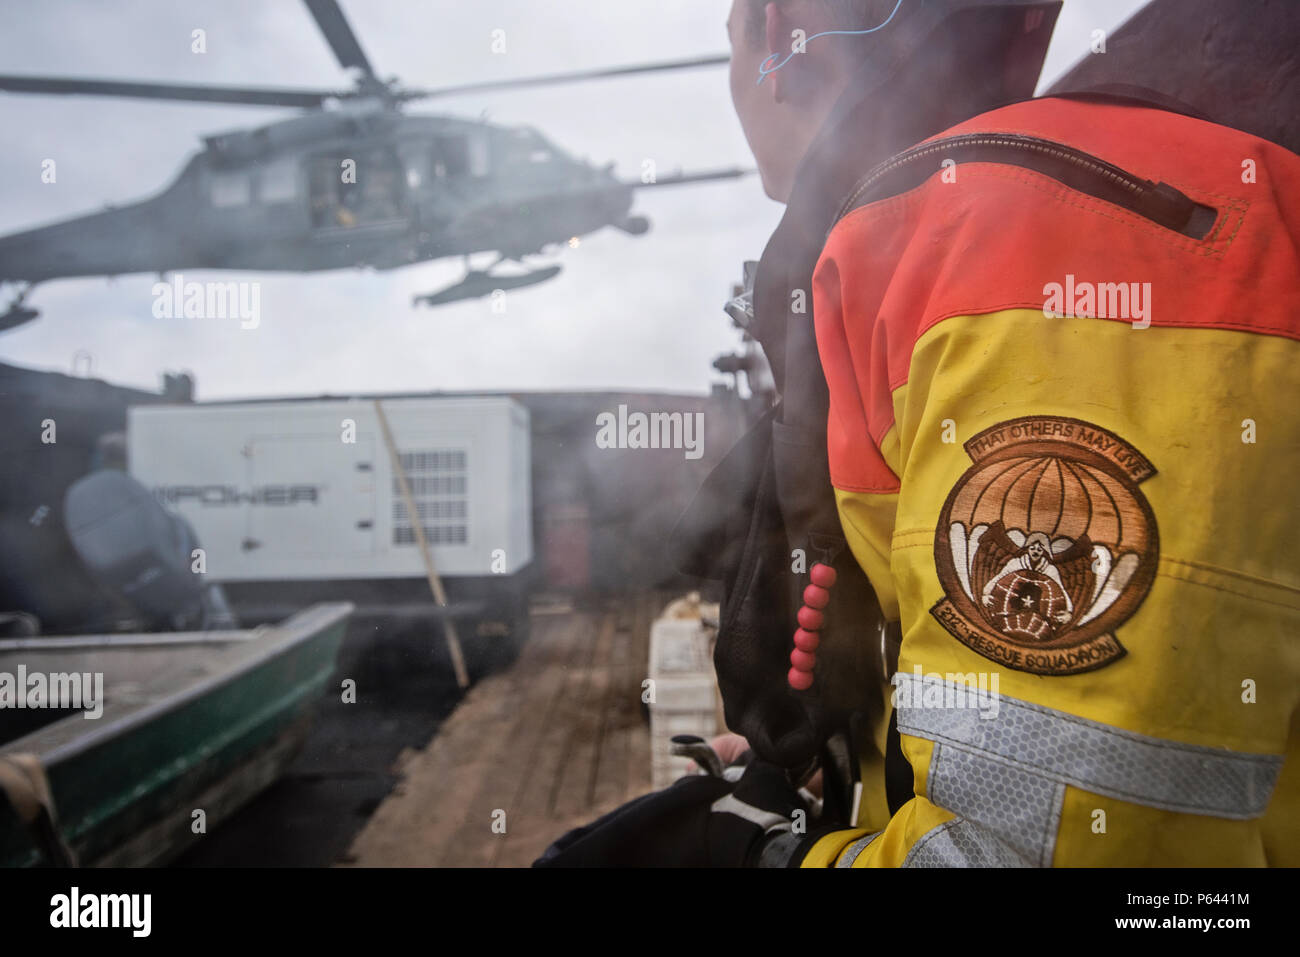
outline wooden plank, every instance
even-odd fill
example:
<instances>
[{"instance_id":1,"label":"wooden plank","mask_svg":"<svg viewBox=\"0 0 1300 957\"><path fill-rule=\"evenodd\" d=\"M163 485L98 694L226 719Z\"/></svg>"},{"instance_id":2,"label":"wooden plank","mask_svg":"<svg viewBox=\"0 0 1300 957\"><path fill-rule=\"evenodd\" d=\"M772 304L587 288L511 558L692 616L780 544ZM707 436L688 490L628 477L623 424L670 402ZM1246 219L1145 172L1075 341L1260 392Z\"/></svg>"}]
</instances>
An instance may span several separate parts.
<instances>
[{"instance_id":1,"label":"wooden plank","mask_svg":"<svg viewBox=\"0 0 1300 957\"><path fill-rule=\"evenodd\" d=\"M609 808L620 804L627 788L627 770L628 726L633 717L633 704L639 700L639 687L634 690L630 687L631 680L629 665L632 655L630 629L618 630L617 617L612 611L609 615L612 643L609 668L610 682L604 712L604 717L589 784L589 803L592 808Z\"/></svg>"},{"instance_id":2,"label":"wooden plank","mask_svg":"<svg viewBox=\"0 0 1300 957\"><path fill-rule=\"evenodd\" d=\"M607 724L611 681L610 662L615 630L612 615L600 615L597 625L597 638L581 706L577 710L570 723L565 754L561 762L560 773L555 777L550 797L550 811L552 818L564 819L591 814L592 794L600 744Z\"/></svg>"},{"instance_id":3,"label":"wooden plank","mask_svg":"<svg viewBox=\"0 0 1300 957\"><path fill-rule=\"evenodd\" d=\"M630 664L638 690L636 706L637 733L630 735L627 759L627 786L624 797L625 801L649 792L652 788L651 753L648 719L641 705L639 691L642 681L648 677L649 665L649 640L651 627L669 598L662 592L645 592L640 595L640 605L633 626L632 660Z\"/></svg>"},{"instance_id":4,"label":"wooden plank","mask_svg":"<svg viewBox=\"0 0 1300 957\"><path fill-rule=\"evenodd\" d=\"M535 619L530 637L511 671L490 677L473 688L428 746L405 761L405 776L391 796L382 803L353 844L348 859L362 865L403 866L440 866L446 848L460 835L465 825L467 796L478 792L504 744L509 742L521 720L520 704L536 694L547 695L547 683L538 681L553 656L567 657L574 641L573 630L566 619Z\"/></svg>"},{"instance_id":5,"label":"wooden plank","mask_svg":"<svg viewBox=\"0 0 1300 957\"><path fill-rule=\"evenodd\" d=\"M535 859L565 828L556 829L552 800L557 780L561 775L582 710L588 707L587 691L592 670L591 663L598 634L593 615L583 614L582 654L569 664L563 687L547 715L540 739L530 753L531 760L517 779L507 833L495 836L490 856L486 863L524 865Z\"/></svg>"},{"instance_id":6,"label":"wooden plank","mask_svg":"<svg viewBox=\"0 0 1300 957\"><path fill-rule=\"evenodd\" d=\"M556 726L563 728L564 701L573 694L574 682L581 679L582 663L589 660L595 625L585 613L560 618L568 643L528 676L529 684L523 697L516 700L517 720L509 736L489 754L490 768L477 791L460 793L460 801L464 806L464 821L457 839L448 844L441 863L446 866L486 866L493 862L501 846L517 831L526 809L546 805L550 795L550 770L537 775L538 762L555 733ZM495 832L491 826L500 810L505 814L506 833Z\"/></svg>"},{"instance_id":7,"label":"wooden plank","mask_svg":"<svg viewBox=\"0 0 1300 957\"><path fill-rule=\"evenodd\" d=\"M496 846L504 837L492 830L494 812L500 809L506 813L507 834L514 808L511 802L516 782L531 760L558 697L562 692L571 660L580 653L586 625L580 617L571 615L552 619L548 642L538 647L535 655L512 669L516 679L507 693L500 696L505 718L491 728L476 724L465 731L473 741L473 756L468 769L457 769L447 779L450 784L441 802L448 826L439 843L436 856L439 866L484 866L490 863Z\"/></svg>"},{"instance_id":8,"label":"wooden plank","mask_svg":"<svg viewBox=\"0 0 1300 957\"><path fill-rule=\"evenodd\" d=\"M608 718L609 722L594 783L593 806L606 811L642 793L634 783L637 779L631 766L633 741L639 736L649 735L642 713L642 685L647 669L645 648L649 645L637 631L641 611L633 606L630 613L624 616L622 629L616 632L615 673L614 686ZM635 599L629 595L628 605L634 605Z\"/></svg>"},{"instance_id":9,"label":"wooden plank","mask_svg":"<svg viewBox=\"0 0 1300 957\"><path fill-rule=\"evenodd\" d=\"M406 759L403 779L352 845L350 862L366 866L527 866L561 833L590 821L650 788L649 736L641 708L641 683L646 675L650 622L667 601L662 594L623 595L594 610L533 616L533 634L512 669L476 685L427 747ZM506 834L494 833L492 812L497 809L506 811Z\"/></svg>"}]
</instances>

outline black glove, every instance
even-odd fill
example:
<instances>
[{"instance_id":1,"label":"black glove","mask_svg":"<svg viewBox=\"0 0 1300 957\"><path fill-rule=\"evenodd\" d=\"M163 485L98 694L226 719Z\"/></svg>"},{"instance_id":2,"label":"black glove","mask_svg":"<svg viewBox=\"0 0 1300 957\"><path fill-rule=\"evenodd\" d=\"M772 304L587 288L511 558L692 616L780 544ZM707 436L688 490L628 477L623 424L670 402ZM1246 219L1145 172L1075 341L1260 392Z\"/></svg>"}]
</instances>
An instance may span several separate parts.
<instances>
[{"instance_id":1,"label":"black glove","mask_svg":"<svg viewBox=\"0 0 1300 957\"><path fill-rule=\"evenodd\" d=\"M778 864L789 858L788 847L797 843L807 828L808 808L782 768L754 759L735 782L703 775L682 778L666 789L637 798L584 827L569 832L552 844L535 863L534 867L743 867L768 863L771 847L781 847Z\"/></svg>"}]
</instances>

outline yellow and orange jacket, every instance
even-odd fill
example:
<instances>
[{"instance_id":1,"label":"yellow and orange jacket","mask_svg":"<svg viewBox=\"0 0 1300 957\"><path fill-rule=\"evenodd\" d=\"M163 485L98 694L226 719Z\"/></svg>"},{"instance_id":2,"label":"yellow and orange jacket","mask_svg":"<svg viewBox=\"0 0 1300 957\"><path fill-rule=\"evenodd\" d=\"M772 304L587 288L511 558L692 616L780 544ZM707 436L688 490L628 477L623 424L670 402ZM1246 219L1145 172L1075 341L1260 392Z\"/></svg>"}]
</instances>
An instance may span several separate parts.
<instances>
[{"instance_id":1,"label":"yellow and orange jacket","mask_svg":"<svg viewBox=\"0 0 1300 957\"><path fill-rule=\"evenodd\" d=\"M877 199L879 182L866 182L830 232L814 276L817 343L830 393L828 440L831 473L844 534L902 637L896 675L878 691L895 711L915 795L891 816L883 788L884 725L860 760L863 785L854 828L821 837L804 857L803 866L1086 865L1300 865L1300 389L1300 157L1264 140L1201 120L1137 105L1046 98L986 113L938 135L876 172L903 184Z\"/></svg>"}]
</instances>

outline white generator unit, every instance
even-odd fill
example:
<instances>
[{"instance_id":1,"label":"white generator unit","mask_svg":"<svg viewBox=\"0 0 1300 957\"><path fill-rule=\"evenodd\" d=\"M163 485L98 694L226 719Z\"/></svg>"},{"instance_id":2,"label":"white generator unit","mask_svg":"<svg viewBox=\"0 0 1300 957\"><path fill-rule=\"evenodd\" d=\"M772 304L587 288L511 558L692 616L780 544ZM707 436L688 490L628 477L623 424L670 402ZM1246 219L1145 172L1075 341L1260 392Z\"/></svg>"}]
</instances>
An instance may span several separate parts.
<instances>
[{"instance_id":1,"label":"white generator unit","mask_svg":"<svg viewBox=\"0 0 1300 957\"><path fill-rule=\"evenodd\" d=\"M447 595L446 608L435 603L412 522L373 399L330 399L133 407L128 411L127 470L163 504L188 521L203 552L206 577L219 584L242 625L276 621L320 600L349 600L356 606L352 621L395 656L389 665L398 675L409 666L398 650L406 638L426 645L433 620L454 618L472 674L483 673L510 659L527 638L533 553L529 417L526 408L508 397L432 396L381 400L424 536Z\"/></svg>"},{"instance_id":2,"label":"white generator unit","mask_svg":"<svg viewBox=\"0 0 1300 957\"><path fill-rule=\"evenodd\" d=\"M205 552L207 576L222 583L425 578L425 567L372 400L305 401L133 407L128 416L128 472L191 524ZM383 399L384 409L437 570L445 578L512 575L533 561L528 410L507 397Z\"/></svg>"}]
</instances>

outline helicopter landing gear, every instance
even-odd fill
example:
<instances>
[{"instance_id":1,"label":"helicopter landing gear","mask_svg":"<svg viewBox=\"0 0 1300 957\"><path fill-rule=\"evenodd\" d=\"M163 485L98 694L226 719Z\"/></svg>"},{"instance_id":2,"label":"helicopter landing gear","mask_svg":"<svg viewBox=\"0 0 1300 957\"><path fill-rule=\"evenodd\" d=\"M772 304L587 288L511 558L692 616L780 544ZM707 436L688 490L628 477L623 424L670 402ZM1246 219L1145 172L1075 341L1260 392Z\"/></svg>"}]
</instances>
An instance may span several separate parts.
<instances>
[{"instance_id":1,"label":"helicopter landing gear","mask_svg":"<svg viewBox=\"0 0 1300 957\"><path fill-rule=\"evenodd\" d=\"M33 288L35 284L26 284L10 303L8 309L0 318L0 331L9 329L35 319L39 314L38 310L23 305L26 298Z\"/></svg>"},{"instance_id":2,"label":"helicopter landing gear","mask_svg":"<svg viewBox=\"0 0 1300 957\"><path fill-rule=\"evenodd\" d=\"M537 268L521 274L501 274L492 272L506 257L501 257L485 270L475 270L468 268L468 259L466 259L467 272L462 280L433 293L413 296L412 306L424 305L435 306L465 299L481 298L495 292L524 287L547 281L562 271L559 265Z\"/></svg>"}]
</instances>

